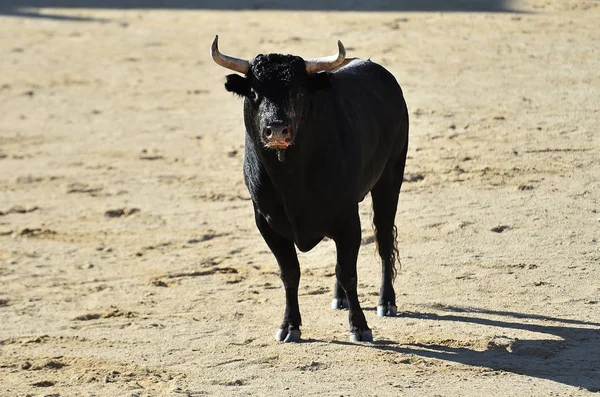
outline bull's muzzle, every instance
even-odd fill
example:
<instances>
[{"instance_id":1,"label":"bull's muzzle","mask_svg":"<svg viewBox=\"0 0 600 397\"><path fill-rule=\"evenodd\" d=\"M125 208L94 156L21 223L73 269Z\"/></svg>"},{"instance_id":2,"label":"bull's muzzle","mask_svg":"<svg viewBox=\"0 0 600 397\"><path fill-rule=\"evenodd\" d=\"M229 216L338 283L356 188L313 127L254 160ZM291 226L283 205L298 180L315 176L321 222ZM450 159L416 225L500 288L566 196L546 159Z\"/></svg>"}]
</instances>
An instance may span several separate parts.
<instances>
[{"instance_id":1,"label":"bull's muzzle","mask_svg":"<svg viewBox=\"0 0 600 397\"><path fill-rule=\"evenodd\" d=\"M292 137L292 130L291 125L287 124L271 124L264 128L263 133L263 139L266 147L273 149L284 149L290 146L293 142Z\"/></svg>"}]
</instances>

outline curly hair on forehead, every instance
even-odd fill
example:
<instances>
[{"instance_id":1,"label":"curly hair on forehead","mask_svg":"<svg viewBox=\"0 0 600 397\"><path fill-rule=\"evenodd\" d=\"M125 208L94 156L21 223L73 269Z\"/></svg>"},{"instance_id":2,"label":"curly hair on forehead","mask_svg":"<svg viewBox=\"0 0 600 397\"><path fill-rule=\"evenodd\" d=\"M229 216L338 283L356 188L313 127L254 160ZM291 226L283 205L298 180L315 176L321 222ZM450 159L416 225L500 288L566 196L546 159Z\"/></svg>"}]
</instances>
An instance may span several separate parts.
<instances>
[{"instance_id":1,"label":"curly hair on forehead","mask_svg":"<svg viewBox=\"0 0 600 397\"><path fill-rule=\"evenodd\" d=\"M301 75L306 72L305 64L302 58L293 55L271 54L262 54L255 57L251 62L251 69L254 77L263 83L277 83L286 86L291 84L295 76Z\"/></svg>"}]
</instances>

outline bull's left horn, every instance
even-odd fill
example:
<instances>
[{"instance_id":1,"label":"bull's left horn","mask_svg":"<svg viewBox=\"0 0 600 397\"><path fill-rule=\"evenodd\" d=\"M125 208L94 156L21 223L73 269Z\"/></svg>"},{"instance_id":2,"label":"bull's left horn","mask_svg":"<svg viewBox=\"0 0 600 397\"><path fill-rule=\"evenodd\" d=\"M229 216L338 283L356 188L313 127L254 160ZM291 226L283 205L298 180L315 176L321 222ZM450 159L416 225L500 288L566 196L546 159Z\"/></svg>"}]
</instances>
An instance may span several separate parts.
<instances>
[{"instance_id":1,"label":"bull's left horn","mask_svg":"<svg viewBox=\"0 0 600 397\"><path fill-rule=\"evenodd\" d=\"M243 74L247 74L249 70L249 61L241 59L222 54L218 48L218 35L215 35L214 39L211 46L211 55L214 61L219 65L223 67Z\"/></svg>"},{"instance_id":2,"label":"bull's left horn","mask_svg":"<svg viewBox=\"0 0 600 397\"><path fill-rule=\"evenodd\" d=\"M340 65L345 61L346 51L341 41L338 40L338 54L326 57L309 59L305 60L306 71L310 74L332 69Z\"/></svg>"}]
</instances>

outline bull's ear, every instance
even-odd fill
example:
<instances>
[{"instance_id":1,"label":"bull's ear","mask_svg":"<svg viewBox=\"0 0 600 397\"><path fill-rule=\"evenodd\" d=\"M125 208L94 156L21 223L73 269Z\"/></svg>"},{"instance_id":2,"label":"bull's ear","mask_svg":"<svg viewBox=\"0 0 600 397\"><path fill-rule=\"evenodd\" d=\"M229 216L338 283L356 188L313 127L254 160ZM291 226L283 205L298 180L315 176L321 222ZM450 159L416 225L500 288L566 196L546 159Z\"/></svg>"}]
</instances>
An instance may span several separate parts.
<instances>
[{"instance_id":1,"label":"bull's ear","mask_svg":"<svg viewBox=\"0 0 600 397\"><path fill-rule=\"evenodd\" d=\"M249 84L248 79L237 74L231 74L226 76L226 80L225 87L227 91L234 93L240 96L248 96L250 92L250 88Z\"/></svg>"},{"instance_id":2,"label":"bull's ear","mask_svg":"<svg viewBox=\"0 0 600 397\"><path fill-rule=\"evenodd\" d=\"M313 91L321 90L331 88L332 84L331 79L331 73L327 72L322 72L318 73L309 75L308 84L308 88Z\"/></svg>"}]
</instances>

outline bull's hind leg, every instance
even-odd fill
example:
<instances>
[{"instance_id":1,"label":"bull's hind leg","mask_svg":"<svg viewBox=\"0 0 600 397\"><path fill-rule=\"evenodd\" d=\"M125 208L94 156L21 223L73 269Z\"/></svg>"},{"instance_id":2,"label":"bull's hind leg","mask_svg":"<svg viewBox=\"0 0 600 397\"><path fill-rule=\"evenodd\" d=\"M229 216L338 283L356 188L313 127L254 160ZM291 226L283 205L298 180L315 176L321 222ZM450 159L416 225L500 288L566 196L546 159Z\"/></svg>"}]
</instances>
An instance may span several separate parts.
<instances>
[{"instance_id":1,"label":"bull's hind leg","mask_svg":"<svg viewBox=\"0 0 600 397\"><path fill-rule=\"evenodd\" d=\"M289 342L296 342L300 341L301 331L300 332L301 318L298 301L298 289L300 278L300 269L297 256L293 242L284 238L273 230L262 215L255 208L255 217L258 228L265 241L274 255L280 268L280 276L285 288L286 302L286 306L283 321L275 336L278 341Z\"/></svg>"},{"instance_id":2,"label":"bull's hind leg","mask_svg":"<svg viewBox=\"0 0 600 397\"><path fill-rule=\"evenodd\" d=\"M331 302L331 308L335 310L339 310L348 309L348 300L344 290L340 283L336 281L334 288L334 296Z\"/></svg>"},{"instance_id":3,"label":"bull's hind leg","mask_svg":"<svg viewBox=\"0 0 600 397\"><path fill-rule=\"evenodd\" d=\"M358 213L358 208L356 207L346 215L338 226L333 238L335 242L337 254L336 273L337 281L345 293L347 299L349 312L350 336L350 341L372 341L372 334L367 324L366 319L359 303L357 291L357 260L361 239L360 219Z\"/></svg>"},{"instance_id":4,"label":"bull's hind leg","mask_svg":"<svg viewBox=\"0 0 600 397\"><path fill-rule=\"evenodd\" d=\"M398 255L397 242L397 231L394 223L401 185L402 185L405 162L405 155L402 158L387 166L380 179L371 191L373 205L375 234L378 247L378 252L382 261L382 278L379 302L377 309L377 316L396 316L397 312L396 299L393 283L396 271L395 264Z\"/></svg>"}]
</instances>

